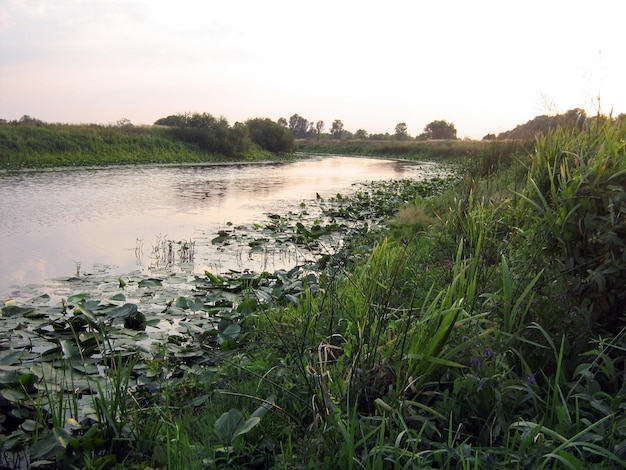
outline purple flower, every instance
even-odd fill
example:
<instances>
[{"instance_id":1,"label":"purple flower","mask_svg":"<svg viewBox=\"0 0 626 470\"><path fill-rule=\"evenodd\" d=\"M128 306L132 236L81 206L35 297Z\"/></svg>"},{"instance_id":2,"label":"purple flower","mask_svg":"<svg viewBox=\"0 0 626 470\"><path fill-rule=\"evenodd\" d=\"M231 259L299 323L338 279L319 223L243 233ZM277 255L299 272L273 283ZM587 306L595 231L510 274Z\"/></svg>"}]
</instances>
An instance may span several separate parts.
<instances>
[{"instance_id":1,"label":"purple flower","mask_svg":"<svg viewBox=\"0 0 626 470\"><path fill-rule=\"evenodd\" d=\"M491 348L487 347L488 348L485 348L483 352L483 356L486 358L491 358L493 354L493 352Z\"/></svg>"},{"instance_id":2,"label":"purple flower","mask_svg":"<svg viewBox=\"0 0 626 470\"><path fill-rule=\"evenodd\" d=\"M529 373L526 378L526 380L527 384L532 385L536 384L536 382L535 377L533 373Z\"/></svg>"},{"instance_id":3,"label":"purple flower","mask_svg":"<svg viewBox=\"0 0 626 470\"><path fill-rule=\"evenodd\" d=\"M472 356L470 360L470 363L473 368L477 368L479 365L480 367L481 361L476 357Z\"/></svg>"}]
</instances>

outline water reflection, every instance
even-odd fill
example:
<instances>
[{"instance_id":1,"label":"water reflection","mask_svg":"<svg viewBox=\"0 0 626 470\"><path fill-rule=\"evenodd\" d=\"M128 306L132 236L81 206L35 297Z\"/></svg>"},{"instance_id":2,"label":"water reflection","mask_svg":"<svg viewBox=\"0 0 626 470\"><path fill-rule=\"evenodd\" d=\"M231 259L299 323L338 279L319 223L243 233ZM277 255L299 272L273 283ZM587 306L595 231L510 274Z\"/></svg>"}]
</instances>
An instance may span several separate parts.
<instances>
[{"instance_id":1,"label":"water reflection","mask_svg":"<svg viewBox=\"0 0 626 470\"><path fill-rule=\"evenodd\" d=\"M183 166L178 167L156 166L120 167L91 170L50 171L0 175L0 300L9 297L16 292L9 286L43 282L47 279L74 274L78 262L86 272L99 263L116 266L111 273L128 273L137 269L135 251L139 242L143 244L142 270L148 269L147 255L159 237L175 240L197 240L195 271L201 272L213 263L227 264L223 254L210 244L210 239L228 223L237 224L265 221L265 213L286 211L304 200L313 200L318 192L323 198L350 191L355 182L413 177L423 170L420 166L387 160L341 157L320 157L315 159L279 164Z\"/></svg>"}]
</instances>

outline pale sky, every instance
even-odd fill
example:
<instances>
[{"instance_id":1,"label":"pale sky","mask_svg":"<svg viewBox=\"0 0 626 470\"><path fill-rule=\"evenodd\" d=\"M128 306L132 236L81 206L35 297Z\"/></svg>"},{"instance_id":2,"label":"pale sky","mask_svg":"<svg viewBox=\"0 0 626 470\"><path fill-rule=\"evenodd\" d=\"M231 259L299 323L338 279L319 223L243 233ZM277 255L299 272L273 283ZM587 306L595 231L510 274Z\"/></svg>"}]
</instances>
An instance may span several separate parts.
<instances>
[{"instance_id":1,"label":"pale sky","mask_svg":"<svg viewBox=\"0 0 626 470\"><path fill-rule=\"evenodd\" d=\"M108 124L126 117L134 124L151 124L160 117L187 112L206 112L234 123L256 117L287 118L296 113L310 121L324 120L327 131L335 119L341 119L346 130L393 134L397 123L406 122L409 134L417 136L430 121L444 119L455 124L459 137L482 138L485 134L506 131L541 114L562 113L577 106L595 115L600 95L601 111L616 114L626 112L626 42L623 31L626 5L622 0L412 0L308 0L0 0L0 118L11 120L27 115L48 122Z\"/></svg>"}]
</instances>

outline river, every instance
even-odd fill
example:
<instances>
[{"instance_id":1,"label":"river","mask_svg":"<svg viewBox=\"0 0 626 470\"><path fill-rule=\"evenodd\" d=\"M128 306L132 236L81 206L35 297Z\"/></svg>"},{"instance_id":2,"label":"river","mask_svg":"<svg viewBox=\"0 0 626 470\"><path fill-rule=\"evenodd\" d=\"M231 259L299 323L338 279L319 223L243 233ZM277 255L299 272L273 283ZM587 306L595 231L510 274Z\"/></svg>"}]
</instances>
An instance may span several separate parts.
<instances>
[{"instance_id":1,"label":"river","mask_svg":"<svg viewBox=\"0 0 626 470\"><path fill-rule=\"evenodd\" d=\"M284 213L303 202L350 192L358 182L434 176L437 172L433 165L356 157L320 156L314 158L282 163L161 166L157 165L125 166L90 169L64 169L0 174L0 300L24 297L35 287L54 278L104 271L111 273L147 272L155 265L150 253L165 240L195 242L195 253L193 268L196 273L228 267L234 263L209 242L220 230L240 224L262 223L269 213ZM237 259L237 268L256 270L259 266L242 266L242 261Z\"/></svg>"}]
</instances>

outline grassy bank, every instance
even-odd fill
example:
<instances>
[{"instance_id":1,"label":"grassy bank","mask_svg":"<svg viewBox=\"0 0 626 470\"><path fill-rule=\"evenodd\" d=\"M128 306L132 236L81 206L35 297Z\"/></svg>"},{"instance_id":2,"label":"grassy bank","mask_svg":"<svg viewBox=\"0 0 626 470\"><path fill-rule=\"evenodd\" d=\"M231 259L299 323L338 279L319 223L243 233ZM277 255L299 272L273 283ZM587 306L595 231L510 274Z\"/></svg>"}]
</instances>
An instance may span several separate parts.
<instances>
[{"instance_id":1,"label":"grassy bank","mask_svg":"<svg viewBox=\"0 0 626 470\"><path fill-rule=\"evenodd\" d=\"M31 124L1 124L0 129L0 169L12 169L111 165L128 164L166 163L194 163L269 158L269 153L257 148L251 147L246 153L236 157L209 152L195 144L179 140L171 128L154 126L150 127L46 124L35 125Z\"/></svg>"},{"instance_id":2,"label":"grassy bank","mask_svg":"<svg viewBox=\"0 0 626 470\"><path fill-rule=\"evenodd\" d=\"M16 169L158 163L192 163L226 161L258 160L276 158L285 159L288 155L277 156L255 144L239 142L240 151L234 153L210 151L205 148L211 141L218 148L227 148L227 140L218 145L205 135L166 126L135 127L131 125L117 126L49 124L38 122L0 123L0 169ZM322 140L305 139L297 141L296 151L306 153L356 155L419 160L445 160L464 161L477 158L486 153L498 152L504 158L524 147L532 146L532 143L520 141L492 142L458 140L408 141L342 140ZM239 140L246 141L244 137L238 136ZM233 129L241 130L241 125Z\"/></svg>"},{"instance_id":3,"label":"grassy bank","mask_svg":"<svg viewBox=\"0 0 626 470\"><path fill-rule=\"evenodd\" d=\"M225 368L223 389L212 391L205 421L192 420L192 410L179 421L184 438L171 448L172 455L188 455L197 450L199 434L215 444L203 462L241 468L255 464L275 468L622 468L626 458L626 432L623 283L626 163L624 129L609 123L578 133L563 131L538 140L533 148L503 162L496 151L474 160L463 180L447 192L431 198L417 198L403 207L385 235L362 236L345 257L338 258L312 288L304 291L296 305L262 310L242 321L251 336ZM263 403L270 410L260 418L257 411ZM229 419L232 424L227 434L221 428Z\"/></svg>"},{"instance_id":4,"label":"grassy bank","mask_svg":"<svg viewBox=\"0 0 626 470\"><path fill-rule=\"evenodd\" d=\"M579 131L558 131L510 153L498 143L465 160L463 177L453 185L440 180L426 184L404 181L366 188L352 196L326 201L325 217L308 226L297 216L272 218L272 228L302 246L314 247L332 226L352 231L342 250L321 257L316 265L288 272L224 276L207 273L174 297L165 298L152 288L159 280L140 280L141 298L150 298L140 309L113 304L127 300L109 289L101 301L78 297L66 301L51 326L65 334L52 354L18 365L15 352L3 352L2 398L15 405L17 417L39 410L12 433L2 433L3 450L30 445L30 456L84 468L265 468L623 468L626 462L626 352L624 298L626 222L626 128L607 121ZM87 350L104 358L101 393L94 398L93 412L84 420L72 419L74 407L54 406L56 393L45 391L43 404L33 398L44 374L31 363L74 360L64 381L84 379L87 367L94 367ZM137 347L135 338L119 345L107 340L106 322L123 322L126 330L143 321L139 314L153 304L176 320L178 329L149 351ZM27 313L37 315L37 303Z\"/></svg>"},{"instance_id":5,"label":"grassy bank","mask_svg":"<svg viewBox=\"0 0 626 470\"><path fill-rule=\"evenodd\" d=\"M297 141L297 150L306 153L324 153L350 155L357 155L396 158L402 158L418 160L466 159L477 158L487 152L493 152L496 148L501 154L509 155L524 147L532 146L532 142L522 141L495 142L491 141L456 140L438 140L422 141L410 140L400 141L386 140L382 141L370 140L336 140L330 139L324 140L302 139Z\"/></svg>"}]
</instances>

